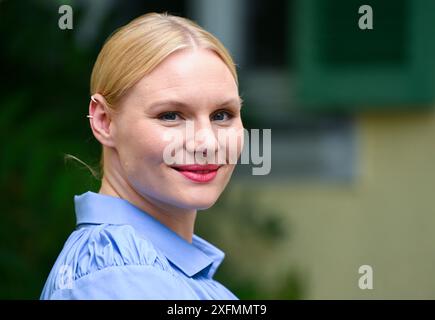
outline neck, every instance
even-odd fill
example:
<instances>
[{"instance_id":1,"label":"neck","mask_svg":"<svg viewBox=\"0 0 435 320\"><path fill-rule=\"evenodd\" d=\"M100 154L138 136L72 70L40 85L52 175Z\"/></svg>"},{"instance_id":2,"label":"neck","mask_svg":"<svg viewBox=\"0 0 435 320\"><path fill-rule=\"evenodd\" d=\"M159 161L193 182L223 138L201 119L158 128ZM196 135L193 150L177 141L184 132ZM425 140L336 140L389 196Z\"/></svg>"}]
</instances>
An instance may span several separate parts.
<instances>
[{"instance_id":1,"label":"neck","mask_svg":"<svg viewBox=\"0 0 435 320\"><path fill-rule=\"evenodd\" d=\"M120 171L113 167L112 164L108 165L105 158L104 165L104 174L99 192L99 193L125 199L140 209L146 212L190 243L191 243L194 232L194 227L196 216L196 210L179 208L175 207L138 193L135 189L133 189L123 176L120 173Z\"/></svg>"}]
</instances>

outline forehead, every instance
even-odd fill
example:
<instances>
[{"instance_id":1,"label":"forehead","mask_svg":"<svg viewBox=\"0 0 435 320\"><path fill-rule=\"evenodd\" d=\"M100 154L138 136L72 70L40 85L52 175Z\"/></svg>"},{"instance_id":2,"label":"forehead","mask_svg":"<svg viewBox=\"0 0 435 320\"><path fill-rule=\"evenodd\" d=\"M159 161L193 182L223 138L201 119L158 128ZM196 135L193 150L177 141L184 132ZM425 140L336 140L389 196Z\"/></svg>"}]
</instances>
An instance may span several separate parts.
<instances>
[{"instance_id":1,"label":"forehead","mask_svg":"<svg viewBox=\"0 0 435 320\"><path fill-rule=\"evenodd\" d=\"M201 100L220 99L224 96L228 98L238 97L238 92L237 85L229 69L216 53L210 50L204 49L184 49L173 53L160 64L150 73L142 78L135 86L132 93L138 98L146 99L149 102L155 99L163 98L190 99Z\"/></svg>"}]
</instances>

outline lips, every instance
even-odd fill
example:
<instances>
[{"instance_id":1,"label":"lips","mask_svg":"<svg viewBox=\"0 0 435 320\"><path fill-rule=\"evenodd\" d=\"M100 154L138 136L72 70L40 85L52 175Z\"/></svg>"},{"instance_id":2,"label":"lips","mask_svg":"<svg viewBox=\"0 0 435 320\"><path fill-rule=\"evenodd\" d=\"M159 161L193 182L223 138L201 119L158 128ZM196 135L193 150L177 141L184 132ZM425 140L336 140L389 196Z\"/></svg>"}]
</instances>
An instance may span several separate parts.
<instances>
[{"instance_id":1,"label":"lips","mask_svg":"<svg viewBox=\"0 0 435 320\"><path fill-rule=\"evenodd\" d=\"M194 164L196 165L189 165L173 166L172 168L187 178L195 182L205 183L210 181L214 179L217 174L218 170L221 167L218 165L210 164L204 165L200 165Z\"/></svg>"}]
</instances>

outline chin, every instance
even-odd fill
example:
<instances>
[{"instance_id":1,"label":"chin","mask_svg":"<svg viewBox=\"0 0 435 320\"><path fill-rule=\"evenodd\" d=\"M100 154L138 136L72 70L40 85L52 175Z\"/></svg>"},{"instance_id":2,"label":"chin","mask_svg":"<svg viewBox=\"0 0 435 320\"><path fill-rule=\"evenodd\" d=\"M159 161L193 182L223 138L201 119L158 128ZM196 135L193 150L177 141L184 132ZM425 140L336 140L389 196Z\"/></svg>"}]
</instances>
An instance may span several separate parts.
<instances>
[{"instance_id":1,"label":"chin","mask_svg":"<svg viewBox=\"0 0 435 320\"><path fill-rule=\"evenodd\" d=\"M216 202L218 198L219 197L215 196L206 197L203 195L197 195L199 196L194 196L186 197L183 202L183 207L190 209L203 210L207 209L213 206Z\"/></svg>"}]
</instances>

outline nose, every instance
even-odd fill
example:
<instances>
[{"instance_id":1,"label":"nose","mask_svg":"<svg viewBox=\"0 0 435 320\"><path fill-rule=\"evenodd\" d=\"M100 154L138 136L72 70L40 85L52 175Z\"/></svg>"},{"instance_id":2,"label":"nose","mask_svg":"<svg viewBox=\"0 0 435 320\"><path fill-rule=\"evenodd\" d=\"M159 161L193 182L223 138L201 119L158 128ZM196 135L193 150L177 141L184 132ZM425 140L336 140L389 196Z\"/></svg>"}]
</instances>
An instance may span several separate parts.
<instances>
[{"instance_id":1,"label":"nose","mask_svg":"<svg viewBox=\"0 0 435 320\"><path fill-rule=\"evenodd\" d=\"M218 142L216 134L209 119L194 121L189 121L187 124L188 127L186 131L187 133L185 146L187 151L192 154L201 154L205 157L209 156L216 153L218 148Z\"/></svg>"}]
</instances>

